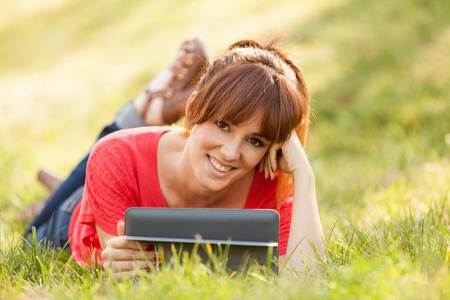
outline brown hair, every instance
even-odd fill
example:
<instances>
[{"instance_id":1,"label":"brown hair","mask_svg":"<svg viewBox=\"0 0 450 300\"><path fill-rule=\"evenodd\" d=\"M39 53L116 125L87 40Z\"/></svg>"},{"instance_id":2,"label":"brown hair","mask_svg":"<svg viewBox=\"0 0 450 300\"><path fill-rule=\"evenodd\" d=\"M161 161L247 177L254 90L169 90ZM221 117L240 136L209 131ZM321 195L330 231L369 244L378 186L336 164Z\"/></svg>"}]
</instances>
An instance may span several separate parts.
<instances>
[{"instance_id":1,"label":"brown hair","mask_svg":"<svg viewBox=\"0 0 450 300\"><path fill-rule=\"evenodd\" d=\"M303 146L305 142L309 121L309 96L305 80L299 68L286 52L273 45L280 37L275 37L266 46L254 40L245 40L239 41L230 46L224 54L213 59L198 83L197 94L194 101L189 104L189 113L187 120L190 126L208 121L226 121L238 125L250 119L256 111L262 111L264 116L261 128L261 132L264 137L274 142L281 143L287 140L294 128ZM292 191L289 175L280 173L277 194L278 205L286 194Z\"/></svg>"}]
</instances>

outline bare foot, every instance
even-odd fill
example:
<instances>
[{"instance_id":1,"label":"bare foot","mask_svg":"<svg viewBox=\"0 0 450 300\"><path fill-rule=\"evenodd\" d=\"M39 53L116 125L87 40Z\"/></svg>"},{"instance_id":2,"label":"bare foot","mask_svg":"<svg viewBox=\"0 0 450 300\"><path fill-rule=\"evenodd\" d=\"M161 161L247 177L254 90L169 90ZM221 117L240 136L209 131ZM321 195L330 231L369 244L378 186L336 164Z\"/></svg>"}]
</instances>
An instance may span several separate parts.
<instances>
[{"instance_id":1,"label":"bare foot","mask_svg":"<svg viewBox=\"0 0 450 300\"><path fill-rule=\"evenodd\" d=\"M47 170L42 169L38 171L38 176L37 174L38 181L42 183L49 191L51 193L52 193L61 185L64 180L58 175L54 174Z\"/></svg>"}]
</instances>

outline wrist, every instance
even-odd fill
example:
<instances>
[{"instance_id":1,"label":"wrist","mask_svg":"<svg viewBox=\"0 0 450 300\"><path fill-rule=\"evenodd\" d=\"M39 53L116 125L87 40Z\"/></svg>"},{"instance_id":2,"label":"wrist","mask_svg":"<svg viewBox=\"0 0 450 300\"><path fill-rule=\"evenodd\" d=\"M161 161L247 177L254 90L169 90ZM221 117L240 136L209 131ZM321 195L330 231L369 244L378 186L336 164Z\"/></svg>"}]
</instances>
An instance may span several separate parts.
<instances>
[{"instance_id":1,"label":"wrist","mask_svg":"<svg viewBox=\"0 0 450 300\"><path fill-rule=\"evenodd\" d=\"M310 165L307 166L302 168L297 168L293 171L290 174L290 175L294 181L297 179L305 179L310 178L314 176L313 171Z\"/></svg>"}]
</instances>

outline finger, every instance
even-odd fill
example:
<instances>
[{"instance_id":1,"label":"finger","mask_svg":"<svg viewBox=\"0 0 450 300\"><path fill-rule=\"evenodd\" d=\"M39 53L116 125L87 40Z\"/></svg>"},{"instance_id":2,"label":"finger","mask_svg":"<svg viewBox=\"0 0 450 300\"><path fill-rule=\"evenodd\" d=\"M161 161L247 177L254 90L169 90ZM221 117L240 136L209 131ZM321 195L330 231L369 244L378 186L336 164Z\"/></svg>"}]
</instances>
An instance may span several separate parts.
<instances>
[{"instance_id":1,"label":"finger","mask_svg":"<svg viewBox=\"0 0 450 300\"><path fill-rule=\"evenodd\" d=\"M269 154L268 160L269 158L270 172L270 177L272 180L274 179L276 174L275 171L277 168L277 155L279 148L280 150L279 144L274 144Z\"/></svg>"},{"instance_id":2,"label":"finger","mask_svg":"<svg viewBox=\"0 0 450 300\"><path fill-rule=\"evenodd\" d=\"M265 154L264 156L260 161L258 165L259 167L259 172L265 171L264 170L264 164L266 156Z\"/></svg>"},{"instance_id":3,"label":"finger","mask_svg":"<svg viewBox=\"0 0 450 300\"><path fill-rule=\"evenodd\" d=\"M137 250L119 249L109 249L103 256L105 257L106 261L110 260L111 261L118 261L139 260L149 260L153 261L155 256L155 252L153 251L146 252Z\"/></svg>"},{"instance_id":4,"label":"finger","mask_svg":"<svg viewBox=\"0 0 450 300\"><path fill-rule=\"evenodd\" d=\"M265 156L263 156L263 157L258 164L259 172L263 171L264 167L264 162Z\"/></svg>"},{"instance_id":5,"label":"finger","mask_svg":"<svg viewBox=\"0 0 450 300\"><path fill-rule=\"evenodd\" d=\"M161 262L153 261L117 261L115 262L109 266L109 270L110 270L114 273L121 272L125 272L139 270L146 270L153 267L158 266L162 264Z\"/></svg>"},{"instance_id":6,"label":"finger","mask_svg":"<svg viewBox=\"0 0 450 300\"><path fill-rule=\"evenodd\" d=\"M119 221L117 224L117 228L118 236L123 236L124 234L124 229L125 225L124 221Z\"/></svg>"},{"instance_id":7,"label":"finger","mask_svg":"<svg viewBox=\"0 0 450 300\"><path fill-rule=\"evenodd\" d=\"M272 143L269 148L264 158L265 162L264 167L265 167L264 172L265 170L265 179L269 178L270 176L270 171L271 167L270 162L270 155L272 152L276 144Z\"/></svg>"},{"instance_id":8,"label":"finger","mask_svg":"<svg viewBox=\"0 0 450 300\"><path fill-rule=\"evenodd\" d=\"M267 152L263 159L264 163L263 164L263 169L265 178L266 180L268 176L267 169L268 165L267 164L268 160L267 162L268 153L269 152Z\"/></svg>"},{"instance_id":9,"label":"finger","mask_svg":"<svg viewBox=\"0 0 450 300\"><path fill-rule=\"evenodd\" d=\"M269 156L270 158L270 153L271 149L270 148L266 156L265 161L265 179L269 178L270 176L270 170L271 166L270 165L270 161Z\"/></svg>"},{"instance_id":10,"label":"finger","mask_svg":"<svg viewBox=\"0 0 450 300\"><path fill-rule=\"evenodd\" d=\"M124 249L139 250L146 251L153 250L149 247L150 245L146 242L130 240L129 240L127 236L122 235L122 236L115 237L109 240L108 243L107 247L117 249Z\"/></svg>"},{"instance_id":11,"label":"finger","mask_svg":"<svg viewBox=\"0 0 450 300\"><path fill-rule=\"evenodd\" d=\"M136 270L132 270L134 271L122 272L114 273L113 275L116 280L120 282L121 281L128 278L135 278L139 276L140 271Z\"/></svg>"},{"instance_id":12,"label":"finger","mask_svg":"<svg viewBox=\"0 0 450 300\"><path fill-rule=\"evenodd\" d=\"M102 253L102 261L110 263L113 261L120 260L126 261L127 260L154 260L155 251L147 249L151 247L152 250L154 248L147 244L147 248L141 249L120 248L115 248L112 246L108 246Z\"/></svg>"},{"instance_id":13,"label":"finger","mask_svg":"<svg viewBox=\"0 0 450 300\"><path fill-rule=\"evenodd\" d=\"M273 147L270 151L269 155L267 155L267 178L268 178L272 179L272 167L273 169L272 163L270 158L274 150L274 149Z\"/></svg>"}]
</instances>

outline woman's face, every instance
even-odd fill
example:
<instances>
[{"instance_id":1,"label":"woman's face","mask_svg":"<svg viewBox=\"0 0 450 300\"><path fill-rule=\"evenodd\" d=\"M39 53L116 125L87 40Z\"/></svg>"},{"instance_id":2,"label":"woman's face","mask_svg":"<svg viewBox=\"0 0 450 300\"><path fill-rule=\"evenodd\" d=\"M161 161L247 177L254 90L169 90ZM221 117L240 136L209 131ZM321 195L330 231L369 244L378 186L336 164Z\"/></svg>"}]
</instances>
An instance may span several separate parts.
<instances>
[{"instance_id":1,"label":"woman's face","mask_svg":"<svg viewBox=\"0 0 450 300\"><path fill-rule=\"evenodd\" d=\"M249 171L253 170L263 157L272 142L261 136L260 131L263 114L260 110L247 122L238 126L229 123L225 120L216 122L210 121L195 125L191 132L189 144L190 146L189 158L193 169L194 175L198 182L202 187L212 191L218 191L226 187L237 180L244 177Z\"/></svg>"}]
</instances>

